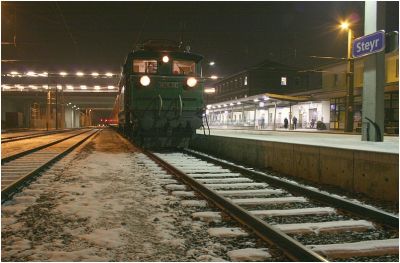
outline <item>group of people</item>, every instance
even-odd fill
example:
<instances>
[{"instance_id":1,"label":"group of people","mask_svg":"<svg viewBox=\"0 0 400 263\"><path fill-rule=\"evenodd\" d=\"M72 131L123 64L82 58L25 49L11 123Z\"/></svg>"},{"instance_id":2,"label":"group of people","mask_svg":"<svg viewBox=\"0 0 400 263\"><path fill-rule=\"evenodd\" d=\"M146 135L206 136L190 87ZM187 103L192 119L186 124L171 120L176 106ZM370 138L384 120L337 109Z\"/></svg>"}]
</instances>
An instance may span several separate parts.
<instances>
[{"instance_id":1,"label":"group of people","mask_svg":"<svg viewBox=\"0 0 400 263\"><path fill-rule=\"evenodd\" d=\"M296 129L297 127L297 118L294 116L292 120L293 122L293 129ZM287 118L285 118L284 121L284 128L287 129L288 127L289 122Z\"/></svg>"}]
</instances>

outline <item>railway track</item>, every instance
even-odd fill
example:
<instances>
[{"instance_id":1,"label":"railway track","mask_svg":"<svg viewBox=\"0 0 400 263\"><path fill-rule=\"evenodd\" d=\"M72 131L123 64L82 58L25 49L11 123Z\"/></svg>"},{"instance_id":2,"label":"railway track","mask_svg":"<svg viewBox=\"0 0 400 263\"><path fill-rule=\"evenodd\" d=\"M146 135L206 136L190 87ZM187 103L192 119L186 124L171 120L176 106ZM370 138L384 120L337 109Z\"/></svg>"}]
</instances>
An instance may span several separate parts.
<instances>
[{"instance_id":1,"label":"railway track","mask_svg":"<svg viewBox=\"0 0 400 263\"><path fill-rule=\"evenodd\" d=\"M2 158L1 175L1 197L2 203L8 200L17 192L36 177L38 173L68 153L93 136L101 130L92 129L83 131L76 132L72 135L50 143L36 147L32 149Z\"/></svg>"},{"instance_id":2,"label":"railway track","mask_svg":"<svg viewBox=\"0 0 400 263\"><path fill-rule=\"evenodd\" d=\"M209 228L209 234L213 236L224 232L235 233L239 235L246 235L250 232L274 247L278 247L290 259L296 261L315 261L344 260L369 261L373 259L383 261L392 261L398 259L399 246L398 231L398 217L371 207L349 201L343 198L320 191L314 188L301 186L292 182L249 169L192 151L175 153L157 153L145 152L149 157L189 187L173 183L165 186L174 194L178 196L189 205L203 207L205 203L195 200L196 196L203 196L214 209L193 214L193 217L206 221L219 221L227 216L239 223L244 228Z\"/></svg>"},{"instance_id":3,"label":"railway track","mask_svg":"<svg viewBox=\"0 0 400 263\"><path fill-rule=\"evenodd\" d=\"M38 140L30 141L15 141L6 145L2 145L2 156L1 160L2 164L4 163L23 156L27 154L31 153L50 146L56 144L85 132L88 130L82 129L78 129L67 132L59 134L51 134L54 135L46 138L42 138Z\"/></svg>"},{"instance_id":4,"label":"railway track","mask_svg":"<svg viewBox=\"0 0 400 263\"><path fill-rule=\"evenodd\" d=\"M38 132L21 135L15 136L5 136L1 138L1 143L7 143L21 140L34 138L39 137L46 136L59 133L67 132L70 130L58 130L54 131Z\"/></svg>"}]
</instances>

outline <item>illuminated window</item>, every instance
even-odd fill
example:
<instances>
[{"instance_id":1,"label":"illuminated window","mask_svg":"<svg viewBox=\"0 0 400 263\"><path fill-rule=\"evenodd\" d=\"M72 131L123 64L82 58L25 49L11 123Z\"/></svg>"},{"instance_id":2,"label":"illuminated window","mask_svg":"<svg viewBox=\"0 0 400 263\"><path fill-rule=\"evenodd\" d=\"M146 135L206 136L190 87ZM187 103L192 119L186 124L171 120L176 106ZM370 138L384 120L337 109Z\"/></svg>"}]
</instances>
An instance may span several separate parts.
<instances>
[{"instance_id":1,"label":"illuminated window","mask_svg":"<svg viewBox=\"0 0 400 263\"><path fill-rule=\"evenodd\" d=\"M195 62L191 61L186 61L174 60L173 63L173 74L176 75L194 75L195 71Z\"/></svg>"},{"instance_id":2,"label":"illuminated window","mask_svg":"<svg viewBox=\"0 0 400 263\"><path fill-rule=\"evenodd\" d=\"M287 84L287 77L281 77L281 84L282 86L286 86Z\"/></svg>"},{"instance_id":3,"label":"illuminated window","mask_svg":"<svg viewBox=\"0 0 400 263\"><path fill-rule=\"evenodd\" d=\"M247 76L245 76L244 81L244 85L247 86Z\"/></svg>"},{"instance_id":4,"label":"illuminated window","mask_svg":"<svg viewBox=\"0 0 400 263\"><path fill-rule=\"evenodd\" d=\"M133 63L133 71L136 73L148 73L152 74L157 73L157 60L134 60Z\"/></svg>"}]
</instances>

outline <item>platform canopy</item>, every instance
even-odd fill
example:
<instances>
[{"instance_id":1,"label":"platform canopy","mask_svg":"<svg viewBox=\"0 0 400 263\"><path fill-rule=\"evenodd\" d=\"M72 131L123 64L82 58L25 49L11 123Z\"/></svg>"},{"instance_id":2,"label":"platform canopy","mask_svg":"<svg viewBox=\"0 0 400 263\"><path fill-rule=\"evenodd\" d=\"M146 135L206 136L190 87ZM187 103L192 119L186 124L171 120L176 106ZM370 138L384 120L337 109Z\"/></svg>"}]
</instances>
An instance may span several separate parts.
<instances>
[{"instance_id":1,"label":"platform canopy","mask_svg":"<svg viewBox=\"0 0 400 263\"><path fill-rule=\"evenodd\" d=\"M207 105L208 109L226 108L241 105L253 105L262 103L263 106L272 105L284 106L299 102L310 101L311 97L309 96L293 96L277 94L269 93L260 94L247 97L221 102L211 104Z\"/></svg>"}]
</instances>

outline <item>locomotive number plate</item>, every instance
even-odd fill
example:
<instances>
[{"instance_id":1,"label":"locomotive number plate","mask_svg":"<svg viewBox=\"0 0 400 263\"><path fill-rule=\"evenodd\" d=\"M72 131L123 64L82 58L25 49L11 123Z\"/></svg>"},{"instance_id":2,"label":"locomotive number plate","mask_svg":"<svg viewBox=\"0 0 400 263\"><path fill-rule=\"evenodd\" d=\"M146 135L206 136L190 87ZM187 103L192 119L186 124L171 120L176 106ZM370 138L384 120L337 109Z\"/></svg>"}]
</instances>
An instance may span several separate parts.
<instances>
[{"instance_id":1,"label":"locomotive number plate","mask_svg":"<svg viewBox=\"0 0 400 263\"><path fill-rule=\"evenodd\" d=\"M175 82L160 82L159 85L160 88L179 88L179 83Z\"/></svg>"}]
</instances>

